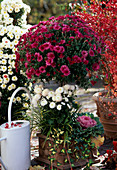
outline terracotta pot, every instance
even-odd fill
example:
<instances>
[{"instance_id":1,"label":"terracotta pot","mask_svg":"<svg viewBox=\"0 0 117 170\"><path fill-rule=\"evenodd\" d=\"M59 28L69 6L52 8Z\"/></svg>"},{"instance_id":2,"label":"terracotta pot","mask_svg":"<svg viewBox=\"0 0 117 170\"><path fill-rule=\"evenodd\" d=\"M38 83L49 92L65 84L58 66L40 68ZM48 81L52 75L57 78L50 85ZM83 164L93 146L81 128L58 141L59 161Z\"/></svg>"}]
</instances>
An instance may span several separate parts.
<instances>
[{"instance_id":1,"label":"terracotta pot","mask_svg":"<svg viewBox=\"0 0 117 170\"><path fill-rule=\"evenodd\" d=\"M117 98L112 99L107 97L105 97L107 93L107 92L99 92L93 95L93 99L95 102L97 106L97 115L98 115L103 126L105 135L110 138L115 139L117 139Z\"/></svg>"},{"instance_id":2,"label":"terracotta pot","mask_svg":"<svg viewBox=\"0 0 117 170\"><path fill-rule=\"evenodd\" d=\"M47 164L50 164L50 161L48 159L49 156L51 155L50 150L53 146L53 140L54 142L53 138L49 138L45 143L46 136L43 135L39 133L38 132L37 136L39 140L39 154L38 161L43 162ZM63 147L62 143L61 146L59 143L59 146L57 150L56 149L57 153L56 154L51 157L51 158L55 158L56 159L52 162L52 166L53 166L59 169L66 169L71 168L70 165L70 163L68 162L65 163L64 161L67 157L67 154L65 153L61 153L61 150ZM71 160L71 157L74 161L74 167L78 167L83 166L88 162L88 159L82 160L84 159L78 158L80 159L76 159L74 153L73 149L73 145L71 145L72 154L69 154ZM90 152L90 159L93 158L93 154L95 151L95 149ZM59 166L57 166L57 162L61 163L61 165ZM51 146L48 144L51 143Z\"/></svg>"}]
</instances>

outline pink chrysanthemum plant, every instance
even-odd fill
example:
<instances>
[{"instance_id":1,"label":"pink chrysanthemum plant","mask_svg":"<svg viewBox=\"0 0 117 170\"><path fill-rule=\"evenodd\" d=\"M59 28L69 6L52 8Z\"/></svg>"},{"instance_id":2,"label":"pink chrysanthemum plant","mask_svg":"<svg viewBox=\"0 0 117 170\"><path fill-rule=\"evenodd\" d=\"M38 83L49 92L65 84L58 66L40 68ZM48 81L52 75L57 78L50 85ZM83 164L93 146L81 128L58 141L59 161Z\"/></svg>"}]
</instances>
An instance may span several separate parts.
<instances>
[{"instance_id":1,"label":"pink chrysanthemum plant","mask_svg":"<svg viewBox=\"0 0 117 170\"><path fill-rule=\"evenodd\" d=\"M86 88L90 85L94 84L97 76L97 72L100 67L100 62L101 54L104 48L104 44L101 38L92 30L88 24L87 24L81 19L77 16L73 15L68 15L68 14L64 16L60 16L56 18L52 17L47 21L40 21L39 24L34 26L29 29L27 33L22 36L19 42L16 47L17 47L16 56L16 70L22 69L26 74L29 79L40 79L41 81L45 80L48 81L53 79L62 84L68 83L70 82L74 82L80 86ZM93 72L93 74L89 73Z\"/></svg>"}]
</instances>

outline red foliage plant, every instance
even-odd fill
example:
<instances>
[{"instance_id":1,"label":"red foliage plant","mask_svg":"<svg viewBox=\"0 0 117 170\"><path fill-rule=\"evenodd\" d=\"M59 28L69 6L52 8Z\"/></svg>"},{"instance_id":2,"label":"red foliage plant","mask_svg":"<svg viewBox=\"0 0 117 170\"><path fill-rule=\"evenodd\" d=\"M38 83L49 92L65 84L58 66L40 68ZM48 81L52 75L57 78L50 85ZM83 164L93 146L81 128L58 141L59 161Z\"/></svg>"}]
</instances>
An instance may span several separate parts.
<instances>
[{"instance_id":1,"label":"red foliage plant","mask_svg":"<svg viewBox=\"0 0 117 170\"><path fill-rule=\"evenodd\" d=\"M102 35L106 44L106 51L104 55L103 53L101 64L102 62L102 72L104 76L107 83L108 84L104 87L111 93L113 97L117 97L117 2L116 0L100 1L91 0L91 5L85 4L85 10L82 12L78 10L76 14L90 24L90 25L101 37ZM100 51L101 53L101 48Z\"/></svg>"}]
</instances>

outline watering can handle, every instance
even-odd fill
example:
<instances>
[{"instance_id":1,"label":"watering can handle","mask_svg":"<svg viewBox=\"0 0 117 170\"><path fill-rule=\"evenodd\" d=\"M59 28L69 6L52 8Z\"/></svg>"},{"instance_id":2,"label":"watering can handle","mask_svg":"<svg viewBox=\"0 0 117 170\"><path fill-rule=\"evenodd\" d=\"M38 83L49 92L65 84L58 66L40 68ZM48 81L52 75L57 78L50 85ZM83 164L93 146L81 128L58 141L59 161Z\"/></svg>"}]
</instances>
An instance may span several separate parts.
<instances>
[{"instance_id":1,"label":"watering can handle","mask_svg":"<svg viewBox=\"0 0 117 170\"><path fill-rule=\"evenodd\" d=\"M10 128L11 126L11 111L13 99L18 91L23 90L27 92L29 96L30 100L30 104L31 102L31 96L28 90L24 87L20 87L16 89L13 93L10 99L8 109L8 123Z\"/></svg>"}]
</instances>

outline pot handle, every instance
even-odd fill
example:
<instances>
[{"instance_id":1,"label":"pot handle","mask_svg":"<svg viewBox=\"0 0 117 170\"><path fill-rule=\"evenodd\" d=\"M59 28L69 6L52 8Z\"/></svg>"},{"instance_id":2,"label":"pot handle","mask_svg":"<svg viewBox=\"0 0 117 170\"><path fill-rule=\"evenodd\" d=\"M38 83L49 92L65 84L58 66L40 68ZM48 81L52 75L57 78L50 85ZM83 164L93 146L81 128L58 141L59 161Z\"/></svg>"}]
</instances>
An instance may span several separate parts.
<instances>
[{"instance_id":1,"label":"pot handle","mask_svg":"<svg viewBox=\"0 0 117 170\"><path fill-rule=\"evenodd\" d=\"M8 109L8 123L10 128L11 126L11 111L13 99L15 97L16 93L20 91L21 90L22 90L26 91L29 96L30 100L30 104L31 102L31 96L28 90L24 87L20 87L16 89L13 93L10 99Z\"/></svg>"},{"instance_id":2,"label":"pot handle","mask_svg":"<svg viewBox=\"0 0 117 170\"><path fill-rule=\"evenodd\" d=\"M2 165L5 170L8 170L5 165L2 159L1 158L0 156L0 161ZM2 137L1 139L0 137L0 142L3 142L1 141L8 139L6 137Z\"/></svg>"}]
</instances>

